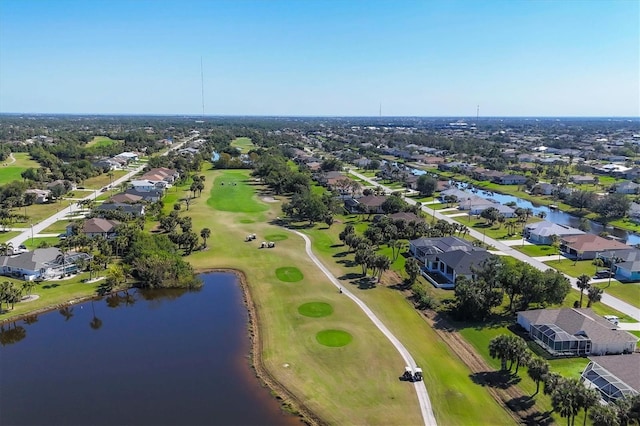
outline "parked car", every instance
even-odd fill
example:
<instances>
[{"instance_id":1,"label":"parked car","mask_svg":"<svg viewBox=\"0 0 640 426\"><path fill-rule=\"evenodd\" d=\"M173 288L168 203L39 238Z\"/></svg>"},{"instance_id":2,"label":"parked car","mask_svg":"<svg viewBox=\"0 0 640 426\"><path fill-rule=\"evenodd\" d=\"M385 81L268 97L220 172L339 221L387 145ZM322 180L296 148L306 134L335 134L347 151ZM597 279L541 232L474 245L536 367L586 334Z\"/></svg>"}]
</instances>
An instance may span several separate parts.
<instances>
[{"instance_id":1,"label":"parked car","mask_svg":"<svg viewBox=\"0 0 640 426\"><path fill-rule=\"evenodd\" d=\"M608 270L598 270L595 275L596 278L609 278L614 276L613 272L607 269Z\"/></svg>"}]
</instances>

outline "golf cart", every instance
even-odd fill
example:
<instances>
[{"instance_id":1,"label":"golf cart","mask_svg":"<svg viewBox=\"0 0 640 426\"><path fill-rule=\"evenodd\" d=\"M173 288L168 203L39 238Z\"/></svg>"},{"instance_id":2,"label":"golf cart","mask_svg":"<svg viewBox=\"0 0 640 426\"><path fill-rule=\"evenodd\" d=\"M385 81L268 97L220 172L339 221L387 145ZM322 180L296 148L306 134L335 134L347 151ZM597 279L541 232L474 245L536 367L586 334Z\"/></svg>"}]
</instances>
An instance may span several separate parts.
<instances>
[{"instance_id":1,"label":"golf cart","mask_svg":"<svg viewBox=\"0 0 640 426\"><path fill-rule=\"evenodd\" d=\"M415 370L415 372L413 376L413 380L416 381L422 381L423 377L422 369L418 367L416 367Z\"/></svg>"}]
</instances>

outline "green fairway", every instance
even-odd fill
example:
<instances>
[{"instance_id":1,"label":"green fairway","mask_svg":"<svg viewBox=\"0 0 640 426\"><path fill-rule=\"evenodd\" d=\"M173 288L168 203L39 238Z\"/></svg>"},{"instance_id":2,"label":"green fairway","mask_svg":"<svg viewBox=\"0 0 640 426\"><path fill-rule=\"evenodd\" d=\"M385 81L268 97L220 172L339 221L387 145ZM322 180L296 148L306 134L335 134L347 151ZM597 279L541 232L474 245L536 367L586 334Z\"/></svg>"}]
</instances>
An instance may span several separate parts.
<instances>
[{"instance_id":1,"label":"green fairway","mask_svg":"<svg viewBox=\"0 0 640 426\"><path fill-rule=\"evenodd\" d=\"M276 270L276 275L281 281L286 282L297 282L302 280L304 276L302 272L298 268L294 267L282 267L277 269Z\"/></svg>"},{"instance_id":2,"label":"green fairway","mask_svg":"<svg viewBox=\"0 0 640 426\"><path fill-rule=\"evenodd\" d=\"M298 312L302 315L316 318L328 316L333 313L333 308L330 304L322 302L310 302L302 305L298 307Z\"/></svg>"},{"instance_id":3,"label":"green fairway","mask_svg":"<svg viewBox=\"0 0 640 426\"><path fill-rule=\"evenodd\" d=\"M266 211L270 208L263 203L257 201L254 196L254 184L248 180L247 173L240 171L228 171L223 175L216 177L207 203L211 207L220 211L232 212L253 213Z\"/></svg>"},{"instance_id":4,"label":"green fairway","mask_svg":"<svg viewBox=\"0 0 640 426\"><path fill-rule=\"evenodd\" d=\"M245 154L255 147L253 143L250 138L244 137L240 137L235 139L231 142L231 146L235 147L239 149L240 149L241 153Z\"/></svg>"},{"instance_id":5,"label":"green fairway","mask_svg":"<svg viewBox=\"0 0 640 426\"><path fill-rule=\"evenodd\" d=\"M265 240L274 242L278 241L282 241L288 239L288 235L281 233L272 233L264 236Z\"/></svg>"},{"instance_id":6,"label":"green fairway","mask_svg":"<svg viewBox=\"0 0 640 426\"><path fill-rule=\"evenodd\" d=\"M105 136L94 136L92 140L88 142L86 146L88 147L92 147L94 146L99 147L110 146L117 143L121 143L123 141L119 140L115 140Z\"/></svg>"},{"instance_id":7,"label":"green fairway","mask_svg":"<svg viewBox=\"0 0 640 426\"><path fill-rule=\"evenodd\" d=\"M202 172L206 176L204 196L194 198L188 213L183 207L180 216L191 216L195 232L205 227L212 229L207 251L196 251L186 258L197 270L209 270L213 268L234 269L242 271L257 310L258 328L261 338L263 366L285 387L327 424L372 424L399 425L420 424L422 420L414 389L397 380L399 366L405 366L402 358L389 342L353 302L339 293L306 255L302 239L274 224L282 212L279 203L262 202L258 193L265 189L250 179L248 170L208 170ZM344 330L346 325L353 339L349 345L339 348L330 348L318 343L315 335L324 330ZM334 313L321 319L301 315L297 307L312 301L321 301L330 305ZM305 276L302 281L284 283L273 272L280 268L294 266ZM259 250L260 241L268 241L265 236L280 236L275 248ZM258 235L258 241L245 242L245 236L252 233Z\"/></svg>"},{"instance_id":8,"label":"green fairway","mask_svg":"<svg viewBox=\"0 0 640 426\"><path fill-rule=\"evenodd\" d=\"M340 330L324 330L316 333L316 339L320 344L331 347L340 347L345 346L351 342L353 338L352 335L347 332Z\"/></svg>"},{"instance_id":9,"label":"green fairway","mask_svg":"<svg viewBox=\"0 0 640 426\"><path fill-rule=\"evenodd\" d=\"M28 168L39 168L41 164L31 159L28 153L18 152L20 153L12 153L12 157L16 160L12 163L11 158L7 158L3 163L0 163L0 185L6 184L15 180L22 181L21 173Z\"/></svg>"}]
</instances>

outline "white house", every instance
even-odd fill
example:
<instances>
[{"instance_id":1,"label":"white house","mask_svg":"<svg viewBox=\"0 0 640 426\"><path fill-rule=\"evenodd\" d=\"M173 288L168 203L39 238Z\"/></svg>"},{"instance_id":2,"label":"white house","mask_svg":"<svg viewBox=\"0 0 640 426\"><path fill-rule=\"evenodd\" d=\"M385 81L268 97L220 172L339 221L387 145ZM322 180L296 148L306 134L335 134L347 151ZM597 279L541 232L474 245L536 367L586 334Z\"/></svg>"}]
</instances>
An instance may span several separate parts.
<instances>
[{"instance_id":1,"label":"white house","mask_svg":"<svg viewBox=\"0 0 640 426\"><path fill-rule=\"evenodd\" d=\"M148 180L135 180L131 182L131 184L132 188L140 192L148 192L152 190L158 189L155 183Z\"/></svg>"},{"instance_id":2,"label":"white house","mask_svg":"<svg viewBox=\"0 0 640 426\"><path fill-rule=\"evenodd\" d=\"M517 321L530 335L533 340L553 355L567 356L620 354L633 353L639 338L619 328L611 322L596 314L589 308L575 309L566 309L539 309L518 312Z\"/></svg>"}]
</instances>

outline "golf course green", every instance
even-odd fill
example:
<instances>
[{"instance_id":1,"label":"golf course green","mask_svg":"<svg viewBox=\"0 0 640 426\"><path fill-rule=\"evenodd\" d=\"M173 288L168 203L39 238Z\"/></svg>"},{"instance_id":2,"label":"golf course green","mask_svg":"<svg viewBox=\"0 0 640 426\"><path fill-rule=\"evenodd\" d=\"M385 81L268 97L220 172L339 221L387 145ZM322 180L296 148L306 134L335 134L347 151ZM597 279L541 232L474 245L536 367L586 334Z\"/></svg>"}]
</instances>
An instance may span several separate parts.
<instances>
[{"instance_id":1,"label":"golf course green","mask_svg":"<svg viewBox=\"0 0 640 426\"><path fill-rule=\"evenodd\" d=\"M316 334L316 340L321 344L325 346L334 347L340 347L348 345L352 340L352 335L347 332L340 330L334 330L330 329L321 331Z\"/></svg>"},{"instance_id":2,"label":"golf course green","mask_svg":"<svg viewBox=\"0 0 640 426\"><path fill-rule=\"evenodd\" d=\"M295 267L282 267L277 269L276 270L276 275L281 281L286 282L296 282L301 281L304 277L303 273L299 269Z\"/></svg>"},{"instance_id":3,"label":"golf course green","mask_svg":"<svg viewBox=\"0 0 640 426\"><path fill-rule=\"evenodd\" d=\"M302 305L298 307L298 312L302 315L309 317L313 317L317 318L331 315L333 312L333 308L330 304L323 302L310 302Z\"/></svg>"}]
</instances>

